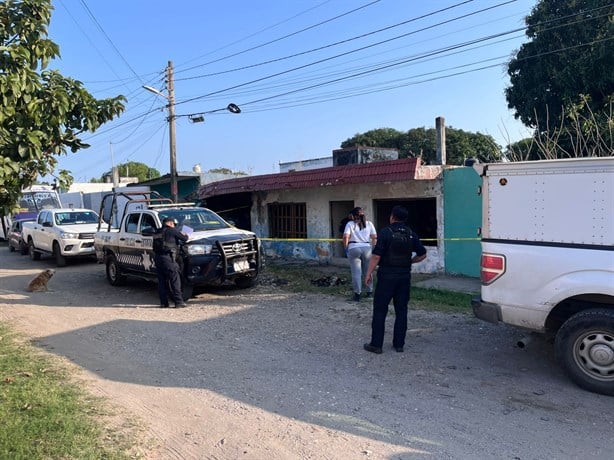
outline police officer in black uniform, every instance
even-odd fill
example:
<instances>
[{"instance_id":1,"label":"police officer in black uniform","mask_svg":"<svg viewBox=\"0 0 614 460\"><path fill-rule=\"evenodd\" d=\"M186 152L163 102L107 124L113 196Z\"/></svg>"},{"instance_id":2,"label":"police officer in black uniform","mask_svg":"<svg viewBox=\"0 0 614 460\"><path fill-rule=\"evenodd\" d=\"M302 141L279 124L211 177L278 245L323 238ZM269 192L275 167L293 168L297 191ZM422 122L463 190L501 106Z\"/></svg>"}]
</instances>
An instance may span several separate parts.
<instances>
[{"instance_id":1,"label":"police officer in black uniform","mask_svg":"<svg viewBox=\"0 0 614 460\"><path fill-rule=\"evenodd\" d=\"M163 227L154 238L153 248L155 256L155 261L158 279L158 287L161 307L169 307L169 294L167 291L167 284L170 289L170 297L174 303L175 308L182 308L187 306L184 302L182 296L180 271L175 259L180 241L185 242L189 237L175 228L175 222L173 218L169 217L163 219Z\"/></svg>"},{"instance_id":2,"label":"police officer in black uniform","mask_svg":"<svg viewBox=\"0 0 614 460\"><path fill-rule=\"evenodd\" d=\"M390 219L390 225L379 232L377 243L373 250L372 255L365 278L366 285L372 281L374 268L379 265L377 273L377 282L374 294L373 305L372 332L371 343L364 343L364 349L370 352L381 354L383 344L386 318L390 301L393 300L395 315L393 338L393 348L398 352L403 352L405 343L407 324L408 305L410 294L411 264L420 262L426 258L426 250L415 233L406 224L408 213L407 209L402 206L394 206L391 212Z\"/></svg>"}]
</instances>

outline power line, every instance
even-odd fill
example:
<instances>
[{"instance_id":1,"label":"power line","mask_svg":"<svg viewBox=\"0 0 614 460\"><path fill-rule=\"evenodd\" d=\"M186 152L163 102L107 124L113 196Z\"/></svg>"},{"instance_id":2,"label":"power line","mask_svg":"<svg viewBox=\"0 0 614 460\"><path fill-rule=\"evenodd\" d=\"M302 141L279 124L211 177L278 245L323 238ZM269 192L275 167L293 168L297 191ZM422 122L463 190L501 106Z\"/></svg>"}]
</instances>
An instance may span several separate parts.
<instances>
[{"instance_id":1,"label":"power line","mask_svg":"<svg viewBox=\"0 0 614 460\"><path fill-rule=\"evenodd\" d=\"M400 65L408 62L438 54L448 51L513 33L526 30L526 25L512 30L488 36L425 53L417 57L413 57L402 60L394 64L380 66L372 70L355 73L349 76L336 78L320 83L275 95L240 104L242 106L268 99L311 89L364 75ZM180 104L189 102L207 97L262 81L319 63L344 55L354 52L355 50L311 63L310 63L271 75L240 84L221 90L185 100L177 103ZM596 19L604 15L584 18L551 27L548 30L567 26L571 24ZM577 16L575 15L569 15L565 17L543 22L542 25L548 24ZM442 23L420 29L420 31L442 24ZM490 7L483 10L471 13L472 15L494 7ZM457 17L443 22L446 23L458 19ZM593 10L603 9L600 7ZM394 37L388 41L398 38ZM413 31L408 34L417 32Z\"/></svg>"},{"instance_id":2,"label":"power line","mask_svg":"<svg viewBox=\"0 0 614 460\"><path fill-rule=\"evenodd\" d=\"M307 102L303 102L299 100L289 101L278 106L270 106L258 109L252 109L249 113L283 109L292 107L316 104L321 103L383 91L386 91L452 77L496 67L505 64L507 56L499 56L461 65L426 73L414 75L404 79L397 79L396 81L402 81L467 67L488 62L493 60L504 59L496 63L476 68L425 79L388 86L381 87L380 85L390 83L394 83L394 81L385 82L381 82L376 85L368 85L364 90L356 92L357 88L344 90L349 94L341 95L336 91L334 97ZM526 57L522 60L536 59L547 55L559 53L573 49L592 45L607 41L614 40L614 36L585 43L549 51ZM309 101L309 99L314 99L319 96L310 96L303 99L303 101ZM276 97L283 97L283 94L260 100L262 101ZM242 103L243 107L251 103Z\"/></svg>"},{"instance_id":3,"label":"power line","mask_svg":"<svg viewBox=\"0 0 614 460\"><path fill-rule=\"evenodd\" d=\"M241 38L233 42L223 46L219 48L185 62L176 66L176 69L186 64L215 53L222 50L241 42L260 34L261 33L274 28L289 21L302 15L308 12L316 9L328 3L333 0L325 0L319 4L302 11L288 18L266 27L258 31ZM183 71L189 70L188 68Z\"/></svg>"},{"instance_id":4,"label":"power line","mask_svg":"<svg viewBox=\"0 0 614 460\"><path fill-rule=\"evenodd\" d=\"M446 53L459 52L458 49L508 34L520 31L525 30L525 26L514 30L479 38L471 41L453 45L447 47L410 57L406 59L393 61L385 65L379 65L374 68L371 64L366 71L352 73L341 78L335 78L327 81L275 95L257 99L240 105L257 104L268 100L272 100L300 92L336 83L340 81L347 80L371 73L380 72L387 69L401 66L416 61L435 58L435 56L442 55ZM429 81L436 79L445 78L492 67L494 66L487 66L479 69L475 69L434 78L422 81L421 82ZM136 120L154 111L155 110L151 110L118 125L115 126L104 132L112 130ZM580 22L595 19L595 16L575 21ZM419 82L412 82L401 85L396 85L396 87L407 86L411 84L418 84ZM556 25L550 28L560 27L564 27L570 24L570 23ZM369 88L361 89L361 94L366 94ZM347 91L354 91L346 97L357 94L355 90L344 90ZM296 100L283 103L287 106L292 103L296 103ZM556 20L550 20L542 24L552 24ZM263 109L252 109L252 112L259 111L263 111ZM556 21L567 19L567 18L557 18ZM320 102L325 102L332 99L320 100ZM472 63L467 65L474 65L477 63ZM311 96L312 99L318 96ZM383 90L380 85L379 90ZM273 108L267 110L273 110Z\"/></svg>"},{"instance_id":5,"label":"power line","mask_svg":"<svg viewBox=\"0 0 614 460\"><path fill-rule=\"evenodd\" d=\"M382 0L375 0L369 3L321 22L307 27L286 35L252 47L202 64L184 69L175 73L181 73L224 60L246 53L283 40L290 37L297 35L306 31L348 15L372 5L381 1Z\"/></svg>"},{"instance_id":6,"label":"power line","mask_svg":"<svg viewBox=\"0 0 614 460\"><path fill-rule=\"evenodd\" d=\"M360 51L367 49L421 32L455 21L469 17L516 1L518 0L510 0L454 18L429 26L419 29L368 45L335 55L282 71L229 87L199 96L176 102L176 105L191 102L238 88L286 74L309 67Z\"/></svg>"},{"instance_id":7,"label":"power line","mask_svg":"<svg viewBox=\"0 0 614 460\"><path fill-rule=\"evenodd\" d=\"M127 60L124 57L117 47L102 27L98 21L95 16L89 8L85 0L80 0L83 6L100 31L104 36L108 42L113 48L117 54L122 60L130 70L136 78L143 84L145 84L141 78L134 70Z\"/></svg>"},{"instance_id":8,"label":"power line","mask_svg":"<svg viewBox=\"0 0 614 460\"><path fill-rule=\"evenodd\" d=\"M315 48L274 59L258 63L220 71L189 77L177 78L176 81L197 79L225 74L257 67L272 63L278 62L300 56L316 52L363 38L396 28L434 15L461 6L475 0L466 0L449 7L444 8L416 17L379 29L353 37L335 42Z\"/></svg>"}]
</instances>

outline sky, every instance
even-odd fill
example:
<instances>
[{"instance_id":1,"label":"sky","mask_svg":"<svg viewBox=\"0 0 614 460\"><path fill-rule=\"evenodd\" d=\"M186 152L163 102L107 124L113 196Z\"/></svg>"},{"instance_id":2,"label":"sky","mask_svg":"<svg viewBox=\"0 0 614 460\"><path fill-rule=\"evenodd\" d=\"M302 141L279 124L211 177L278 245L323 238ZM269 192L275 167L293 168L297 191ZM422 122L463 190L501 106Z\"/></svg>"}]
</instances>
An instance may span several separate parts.
<instances>
[{"instance_id":1,"label":"sky","mask_svg":"<svg viewBox=\"0 0 614 460\"><path fill-rule=\"evenodd\" d=\"M59 45L61 56L48 66L84 83L85 88L98 99L123 95L127 97L126 110L119 118L82 137L92 147L60 157L58 169L69 169L76 182L86 182L110 170L112 166L131 161L144 163L166 175L169 171L169 130L165 71L170 61L174 68L177 171L191 171L196 164L204 171L222 167L251 174L279 173L279 163L327 157L347 138L377 128L392 128L402 131L421 127L434 128L436 117L444 117L446 126L490 135L502 146L528 136L530 131L514 118L505 101L504 91L509 82L505 65L526 39L523 21L537 2L526 0L435 0L427 2L412 0L237 0L233 1L183 0L162 3L149 0L55 0L48 37ZM224 109L231 103L240 107L241 113L233 114ZM204 123L192 123L195 114L204 114ZM155 87L162 95L146 91L143 86Z\"/></svg>"}]
</instances>

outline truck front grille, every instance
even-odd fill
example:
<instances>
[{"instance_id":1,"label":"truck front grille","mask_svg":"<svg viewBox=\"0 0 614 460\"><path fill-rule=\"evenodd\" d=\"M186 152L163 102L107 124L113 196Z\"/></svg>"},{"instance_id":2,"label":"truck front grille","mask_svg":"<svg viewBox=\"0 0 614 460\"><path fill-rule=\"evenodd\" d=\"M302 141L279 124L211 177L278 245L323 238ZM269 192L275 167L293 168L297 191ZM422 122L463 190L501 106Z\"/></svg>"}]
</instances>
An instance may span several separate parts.
<instances>
[{"instance_id":1,"label":"truck front grille","mask_svg":"<svg viewBox=\"0 0 614 460\"><path fill-rule=\"evenodd\" d=\"M81 240L90 239L94 239L94 233L80 233L79 235L79 239Z\"/></svg>"}]
</instances>

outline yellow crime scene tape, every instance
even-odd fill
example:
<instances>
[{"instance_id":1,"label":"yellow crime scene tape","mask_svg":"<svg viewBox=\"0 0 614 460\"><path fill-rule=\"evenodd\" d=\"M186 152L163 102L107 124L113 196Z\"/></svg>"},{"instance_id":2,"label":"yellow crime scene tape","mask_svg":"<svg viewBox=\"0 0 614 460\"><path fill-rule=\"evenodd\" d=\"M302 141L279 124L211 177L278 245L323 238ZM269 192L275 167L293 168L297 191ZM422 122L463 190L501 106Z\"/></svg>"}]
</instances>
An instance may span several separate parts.
<instances>
[{"instance_id":1,"label":"yellow crime scene tape","mask_svg":"<svg viewBox=\"0 0 614 460\"><path fill-rule=\"evenodd\" d=\"M262 241L271 241L294 242L342 242L342 239L338 238L282 238L258 238ZM480 241L482 238L472 237L470 238L445 238L441 239L431 238L420 238L420 242L431 241Z\"/></svg>"}]
</instances>

